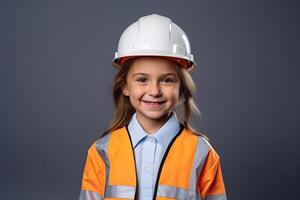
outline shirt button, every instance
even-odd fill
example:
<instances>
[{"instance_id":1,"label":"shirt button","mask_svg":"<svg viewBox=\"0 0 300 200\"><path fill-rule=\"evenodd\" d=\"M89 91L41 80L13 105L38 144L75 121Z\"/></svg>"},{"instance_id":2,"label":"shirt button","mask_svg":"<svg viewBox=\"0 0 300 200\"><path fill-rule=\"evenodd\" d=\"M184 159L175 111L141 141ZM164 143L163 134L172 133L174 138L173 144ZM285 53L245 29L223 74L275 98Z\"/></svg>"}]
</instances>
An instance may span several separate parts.
<instances>
[{"instance_id":1,"label":"shirt button","mask_svg":"<svg viewBox=\"0 0 300 200\"><path fill-rule=\"evenodd\" d=\"M144 169L146 172L150 172L151 171L149 166L145 166Z\"/></svg>"},{"instance_id":2,"label":"shirt button","mask_svg":"<svg viewBox=\"0 0 300 200\"><path fill-rule=\"evenodd\" d=\"M155 142L155 139L151 137L149 137L149 141L153 143Z\"/></svg>"}]
</instances>

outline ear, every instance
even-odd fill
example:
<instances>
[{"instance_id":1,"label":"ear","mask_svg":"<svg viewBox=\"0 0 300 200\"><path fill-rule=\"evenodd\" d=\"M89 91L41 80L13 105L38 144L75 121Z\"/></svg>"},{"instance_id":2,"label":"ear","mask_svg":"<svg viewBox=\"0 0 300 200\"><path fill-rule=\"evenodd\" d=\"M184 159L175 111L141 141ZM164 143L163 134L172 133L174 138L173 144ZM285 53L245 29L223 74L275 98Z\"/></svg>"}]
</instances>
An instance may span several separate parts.
<instances>
[{"instance_id":1,"label":"ear","mask_svg":"<svg viewBox=\"0 0 300 200\"><path fill-rule=\"evenodd\" d=\"M129 96L129 93L127 83L122 89L122 94L126 96Z\"/></svg>"}]
</instances>

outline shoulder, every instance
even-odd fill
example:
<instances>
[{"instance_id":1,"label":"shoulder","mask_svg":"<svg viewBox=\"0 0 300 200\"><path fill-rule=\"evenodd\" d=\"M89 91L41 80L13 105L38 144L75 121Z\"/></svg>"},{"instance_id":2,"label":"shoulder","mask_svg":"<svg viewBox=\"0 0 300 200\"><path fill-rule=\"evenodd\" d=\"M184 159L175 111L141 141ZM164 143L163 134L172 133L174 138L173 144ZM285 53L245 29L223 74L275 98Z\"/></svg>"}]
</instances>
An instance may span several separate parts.
<instances>
[{"instance_id":1,"label":"shoulder","mask_svg":"<svg viewBox=\"0 0 300 200\"><path fill-rule=\"evenodd\" d=\"M106 133L104 134L92 144L89 150L93 149L97 149L99 151L103 151L103 150L107 152L107 149L110 141L112 137L114 137L118 135L125 130L126 130L126 127L122 127L122 128L117 129Z\"/></svg>"},{"instance_id":2,"label":"shoulder","mask_svg":"<svg viewBox=\"0 0 300 200\"><path fill-rule=\"evenodd\" d=\"M189 137L197 138L197 140L201 141L203 143L207 146L211 146L211 145L207 136L206 136L202 133L198 131L194 130L190 130L186 128L184 128L184 130L187 134L188 136L189 134Z\"/></svg>"},{"instance_id":3,"label":"shoulder","mask_svg":"<svg viewBox=\"0 0 300 200\"><path fill-rule=\"evenodd\" d=\"M97 160L95 159L101 158L102 160L106 160L107 156L107 154L108 144L112 134L112 132L110 132L103 135L98 139L94 142L90 146L88 150L88 158L92 160Z\"/></svg>"},{"instance_id":4,"label":"shoulder","mask_svg":"<svg viewBox=\"0 0 300 200\"><path fill-rule=\"evenodd\" d=\"M107 146L109 141L111 137L113 132L109 132L105 134L100 137L99 139L95 141L93 145L95 145L97 147L103 147Z\"/></svg>"},{"instance_id":5,"label":"shoulder","mask_svg":"<svg viewBox=\"0 0 300 200\"><path fill-rule=\"evenodd\" d=\"M193 137L197 138L198 142L198 150L202 152L203 156L208 157L208 156L213 158L214 160L219 159L219 156L217 152L209 140L208 137L201 133L202 132L186 130L189 134L192 138Z\"/></svg>"}]
</instances>

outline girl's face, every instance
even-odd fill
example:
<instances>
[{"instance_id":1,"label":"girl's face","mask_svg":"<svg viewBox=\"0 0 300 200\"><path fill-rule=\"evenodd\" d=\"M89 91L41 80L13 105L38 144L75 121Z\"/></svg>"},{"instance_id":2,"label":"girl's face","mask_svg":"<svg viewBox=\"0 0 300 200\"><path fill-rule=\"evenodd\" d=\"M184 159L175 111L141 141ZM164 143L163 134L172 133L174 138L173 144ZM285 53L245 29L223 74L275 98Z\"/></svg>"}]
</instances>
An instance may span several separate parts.
<instances>
[{"instance_id":1,"label":"girl's face","mask_svg":"<svg viewBox=\"0 0 300 200\"><path fill-rule=\"evenodd\" d=\"M179 98L180 83L180 79L176 70L177 65L170 61L166 59L158 57L138 57L133 63L128 72L127 77L127 83L121 92L126 96L128 96L133 107L135 108L138 119L143 121L152 120L162 120L167 119L169 115L171 110L176 104Z\"/></svg>"}]
</instances>

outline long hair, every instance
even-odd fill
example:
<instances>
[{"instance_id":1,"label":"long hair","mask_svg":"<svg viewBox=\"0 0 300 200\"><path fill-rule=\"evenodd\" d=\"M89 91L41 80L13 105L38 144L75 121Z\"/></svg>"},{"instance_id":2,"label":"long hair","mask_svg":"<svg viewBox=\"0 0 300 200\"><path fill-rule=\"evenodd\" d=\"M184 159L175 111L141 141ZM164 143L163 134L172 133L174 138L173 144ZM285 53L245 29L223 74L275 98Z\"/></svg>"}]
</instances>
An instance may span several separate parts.
<instances>
[{"instance_id":1,"label":"long hair","mask_svg":"<svg viewBox=\"0 0 300 200\"><path fill-rule=\"evenodd\" d=\"M176 107L175 108L178 115L183 124L186 128L186 129L191 131L193 132L197 132L191 125L189 122L189 119L193 113L195 113L201 116L201 113L196 104L194 98L196 87L192 77L188 71L176 63L177 67L176 68L177 73L179 76L181 81L180 90L179 94L180 92L179 100Z\"/></svg>"},{"instance_id":2,"label":"long hair","mask_svg":"<svg viewBox=\"0 0 300 200\"><path fill-rule=\"evenodd\" d=\"M135 111L134 107L130 103L129 97L123 95L122 91L123 87L127 84L127 74L135 59L130 59L124 63L116 75L114 79L113 86L113 95L114 103L116 110L114 116L108 129L103 133L106 134L115 130L121 128L129 124L131 118ZM175 111L179 116L179 118L183 124L186 129L192 132L202 135L208 139L208 138L194 129L189 123L189 119L193 113L198 113L201 117L201 114L194 100L194 96L196 88L193 80L189 72L178 64L174 62L176 66L176 70L181 80L180 90L179 95L179 100L175 107ZM183 114L181 114L179 109L181 106L183 110Z\"/></svg>"}]
</instances>

